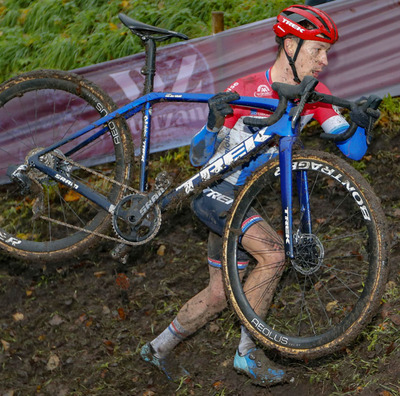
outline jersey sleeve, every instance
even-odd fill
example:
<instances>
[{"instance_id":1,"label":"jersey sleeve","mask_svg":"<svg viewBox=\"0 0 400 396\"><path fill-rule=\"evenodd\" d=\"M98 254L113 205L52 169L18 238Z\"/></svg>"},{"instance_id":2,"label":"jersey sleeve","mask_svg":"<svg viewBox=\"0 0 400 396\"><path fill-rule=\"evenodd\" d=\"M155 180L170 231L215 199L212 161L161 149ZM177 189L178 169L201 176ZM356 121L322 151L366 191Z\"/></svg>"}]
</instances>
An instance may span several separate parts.
<instances>
[{"instance_id":1,"label":"jersey sleeve","mask_svg":"<svg viewBox=\"0 0 400 396\"><path fill-rule=\"evenodd\" d=\"M313 118L319 122L325 133L336 134L343 132L349 127L349 125L345 118L341 115L338 108L329 104L321 103L313 104L314 107ZM336 143L337 146L344 155L354 160L360 160L364 155L367 149L367 140L364 128L358 127L354 135L345 141ZM328 88L320 82L317 86L317 91L322 93L331 94Z\"/></svg>"}]
</instances>

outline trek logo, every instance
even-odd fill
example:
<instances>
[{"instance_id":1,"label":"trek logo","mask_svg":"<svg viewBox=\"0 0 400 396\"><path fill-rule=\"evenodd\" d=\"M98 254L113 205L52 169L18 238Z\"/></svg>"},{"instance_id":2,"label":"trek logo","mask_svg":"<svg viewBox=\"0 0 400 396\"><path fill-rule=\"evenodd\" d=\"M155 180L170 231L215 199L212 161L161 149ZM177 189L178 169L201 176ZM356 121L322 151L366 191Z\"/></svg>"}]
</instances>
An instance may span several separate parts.
<instances>
[{"instance_id":1,"label":"trek logo","mask_svg":"<svg viewBox=\"0 0 400 396\"><path fill-rule=\"evenodd\" d=\"M250 151L260 144L270 139L271 135L267 134L267 129L265 128L244 140L244 141L224 155L220 157L204 168L190 179L178 187L177 187L175 191L179 191L183 188L186 194L188 194L193 191L195 187L202 181L209 180L213 175L218 174L233 163L246 155Z\"/></svg>"},{"instance_id":2,"label":"trek logo","mask_svg":"<svg viewBox=\"0 0 400 396\"><path fill-rule=\"evenodd\" d=\"M284 18L283 19L283 23L284 23L288 25L294 29L300 32L301 33L302 33L307 29L305 29L294 23Z\"/></svg>"},{"instance_id":3,"label":"trek logo","mask_svg":"<svg viewBox=\"0 0 400 396\"><path fill-rule=\"evenodd\" d=\"M284 211L284 217L285 235L285 242L286 244L290 244L290 235L289 218L289 209L287 206Z\"/></svg>"},{"instance_id":4,"label":"trek logo","mask_svg":"<svg viewBox=\"0 0 400 396\"><path fill-rule=\"evenodd\" d=\"M266 85L259 85L257 88L256 92L254 94L255 97L267 97L270 95L271 91L271 89Z\"/></svg>"},{"instance_id":5,"label":"trek logo","mask_svg":"<svg viewBox=\"0 0 400 396\"><path fill-rule=\"evenodd\" d=\"M207 188L204 192L206 195L206 196L210 198L218 201L227 205L229 205L233 202L233 198L213 190L211 188Z\"/></svg>"}]
</instances>

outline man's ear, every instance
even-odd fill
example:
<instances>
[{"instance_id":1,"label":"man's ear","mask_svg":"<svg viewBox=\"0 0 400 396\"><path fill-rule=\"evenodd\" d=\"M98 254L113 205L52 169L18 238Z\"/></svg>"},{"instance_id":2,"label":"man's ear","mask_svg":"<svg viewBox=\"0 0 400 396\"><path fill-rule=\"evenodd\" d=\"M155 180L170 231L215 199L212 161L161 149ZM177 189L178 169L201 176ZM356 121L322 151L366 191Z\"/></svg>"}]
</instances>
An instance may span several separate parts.
<instances>
[{"instance_id":1,"label":"man's ear","mask_svg":"<svg viewBox=\"0 0 400 396\"><path fill-rule=\"evenodd\" d=\"M293 57L295 52L296 46L297 43L291 38L286 38L284 41L284 48L289 56L292 57Z\"/></svg>"}]
</instances>

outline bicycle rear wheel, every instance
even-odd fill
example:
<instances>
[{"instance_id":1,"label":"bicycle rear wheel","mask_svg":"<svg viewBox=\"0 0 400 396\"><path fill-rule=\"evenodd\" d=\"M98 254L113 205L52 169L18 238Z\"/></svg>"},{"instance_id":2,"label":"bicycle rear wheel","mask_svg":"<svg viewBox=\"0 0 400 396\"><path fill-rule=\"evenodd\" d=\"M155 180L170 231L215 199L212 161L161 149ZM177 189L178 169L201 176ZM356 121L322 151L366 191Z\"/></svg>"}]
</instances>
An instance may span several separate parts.
<instances>
[{"instance_id":1,"label":"bicycle rear wheel","mask_svg":"<svg viewBox=\"0 0 400 396\"><path fill-rule=\"evenodd\" d=\"M15 168L25 163L27 158L34 153L59 141L74 132L116 109L116 105L110 97L94 84L73 73L53 70L42 70L22 74L0 85L0 144L1 148L0 165L0 246L8 252L32 260L47 260L64 259L77 254L95 243L98 239L92 232L102 233L109 224L110 215L73 190L57 182L35 169L29 170L25 176L28 186L25 190L8 176ZM124 190L121 186L112 182L129 183L133 150L130 134L124 120L113 120L108 125L108 132L76 151L69 151L85 140L87 136L75 140L44 156L41 161L69 179L78 180L105 196L115 204L123 195ZM89 166L94 172L88 172ZM99 127L89 135L97 132Z\"/></svg>"},{"instance_id":2,"label":"bicycle rear wheel","mask_svg":"<svg viewBox=\"0 0 400 396\"><path fill-rule=\"evenodd\" d=\"M252 207L281 235L285 234L280 196L279 164L277 159L269 162L248 180L236 199L227 222L224 236L223 267L227 293L234 309L245 326L264 346L277 350L284 356L301 359L314 358L333 352L345 346L356 337L378 308L388 273L386 232L384 215L378 199L362 176L344 161L330 154L310 151L302 151L293 155L293 215L294 261L287 258L284 270L273 274L280 279L275 290L268 290L268 284L274 282L263 275L263 268L258 267L258 287L263 288L264 296L273 295L266 317L257 316L247 299L255 289L244 292L242 286L246 278L241 282L236 266L236 253L239 242L238 232L248 210ZM312 232L303 234L300 226L302 210L299 206L298 192L295 186L301 169L307 174L310 200ZM256 265L252 262L250 270Z\"/></svg>"}]
</instances>

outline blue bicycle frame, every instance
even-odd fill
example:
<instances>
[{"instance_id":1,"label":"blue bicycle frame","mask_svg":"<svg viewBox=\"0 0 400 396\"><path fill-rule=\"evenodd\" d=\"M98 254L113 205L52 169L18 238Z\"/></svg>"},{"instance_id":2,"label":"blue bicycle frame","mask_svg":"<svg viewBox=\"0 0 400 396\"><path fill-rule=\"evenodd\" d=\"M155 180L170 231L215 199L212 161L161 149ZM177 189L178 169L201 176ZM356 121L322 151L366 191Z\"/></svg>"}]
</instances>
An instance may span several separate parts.
<instances>
[{"instance_id":1,"label":"blue bicycle frame","mask_svg":"<svg viewBox=\"0 0 400 396\"><path fill-rule=\"evenodd\" d=\"M174 199L189 195L199 186L215 176L235 167L235 164L261 145L267 143L276 135L280 136L279 152L282 208L284 216L284 239L286 255L294 258L292 228L292 149L299 132L298 122L293 129L290 111L295 105L289 102L285 113L279 121L268 127L260 130L219 158L205 167L191 178L163 196L160 202L161 209L165 209ZM192 102L205 103L214 95L206 94L180 93L161 93L153 92L139 98L65 138L49 147L29 157L29 164L52 178L74 190L110 213L114 213L115 205L103 196L89 188L84 184L60 174L40 161L40 157L90 132L96 128L102 127L99 131L66 153L67 157L109 131L109 126L103 127L106 123L112 123L113 119L121 116L128 119L137 113L143 111L143 124L140 166L139 192L147 192L147 167L149 156L149 147L151 127L151 112L152 104L159 102ZM307 178L306 171L299 171L297 175L297 187L299 192L302 223L301 227L302 233L311 233L311 225ZM248 97L243 97L231 103L233 104L275 111L278 104L278 99L263 99ZM115 140L119 137L113 135Z\"/></svg>"}]
</instances>

